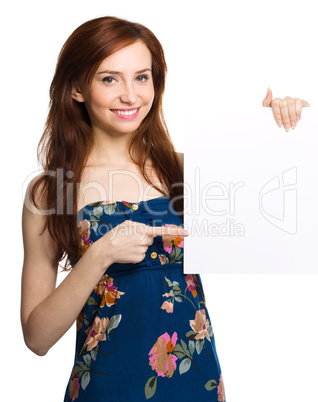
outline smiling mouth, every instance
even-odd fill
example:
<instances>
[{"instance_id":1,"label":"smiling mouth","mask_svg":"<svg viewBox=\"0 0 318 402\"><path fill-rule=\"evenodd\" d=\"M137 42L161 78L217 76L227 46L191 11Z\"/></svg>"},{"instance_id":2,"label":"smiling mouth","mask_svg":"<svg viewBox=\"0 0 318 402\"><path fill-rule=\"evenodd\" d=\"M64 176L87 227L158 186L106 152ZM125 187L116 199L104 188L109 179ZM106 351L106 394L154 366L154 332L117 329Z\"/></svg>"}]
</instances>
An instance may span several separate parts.
<instances>
[{"instance_id":1,"label":"smiling mouth","mask_svg":"<svg viewBox=\"0 0 318 402\"><path fill-rule=\"evenodd\" d=\"M131 116L137 113L137 112L140 108L139 106L138 108L130 109L110 109L113 113L124 116Z\"/></svg>"}]
</instances>

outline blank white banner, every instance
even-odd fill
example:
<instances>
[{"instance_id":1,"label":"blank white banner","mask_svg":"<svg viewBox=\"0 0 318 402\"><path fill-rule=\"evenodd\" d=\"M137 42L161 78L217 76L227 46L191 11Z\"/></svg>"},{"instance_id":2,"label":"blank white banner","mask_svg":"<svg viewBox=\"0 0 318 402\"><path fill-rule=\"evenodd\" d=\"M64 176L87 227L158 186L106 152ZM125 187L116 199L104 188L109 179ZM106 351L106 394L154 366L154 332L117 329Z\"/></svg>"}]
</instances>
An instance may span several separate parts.
<instances>
[{"instance_id":1,"label":"blank white banner","mask_svg":"<svg viewBox=\"0 0 318 402\"><path fill-rule=\"evenodd\" d=\"M296 128L288 132L276 125L271 108L264 108L253 114L235 118L203 120L199 119L188 119L185 129L185 205L185 226L191 234L185 240L185 258L184 269L186 273L265 274L318 273L318 132L316 124L317 108L310 107L302 109L302 117Z\"/></svg>"}]
</instances>

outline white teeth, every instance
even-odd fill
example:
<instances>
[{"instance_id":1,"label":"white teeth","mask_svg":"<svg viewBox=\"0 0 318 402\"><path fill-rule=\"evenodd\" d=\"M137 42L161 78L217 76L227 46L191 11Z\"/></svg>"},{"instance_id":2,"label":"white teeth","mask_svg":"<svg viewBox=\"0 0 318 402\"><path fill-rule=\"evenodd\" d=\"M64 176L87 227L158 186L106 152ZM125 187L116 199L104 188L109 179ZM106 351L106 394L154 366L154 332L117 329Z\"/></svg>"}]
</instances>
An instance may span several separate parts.
<instances>
[{"instance_id":1,"label":"white teeth","mask_svg":"<svg viewBox=\"0 0 318 402\"><path fill-rule=\"evenodd\" d=\"M114 113L121 115L132 115L136 113L138 109L137 107L136 109L129 111L125 111L113 110Z\"/></svg>"}]
</instances>

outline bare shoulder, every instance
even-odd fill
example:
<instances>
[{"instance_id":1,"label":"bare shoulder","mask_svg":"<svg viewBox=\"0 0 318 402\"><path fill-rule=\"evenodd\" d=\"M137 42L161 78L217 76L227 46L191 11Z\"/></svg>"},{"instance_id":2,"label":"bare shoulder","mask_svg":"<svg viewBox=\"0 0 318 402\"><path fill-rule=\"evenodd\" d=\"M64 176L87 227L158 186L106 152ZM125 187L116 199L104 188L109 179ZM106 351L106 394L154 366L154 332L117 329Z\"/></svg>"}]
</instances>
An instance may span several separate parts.
<instances>
[{"instance_id":1,"label":"bare shoulder","mask_svg":"<svg viewBox=\"0 0 318 402\"><path fill-rule=\"evenodd\" d=\"M44 201L42 191L43 193L43 182L37 187L34 195L36 204L39 208L36 207L32 199L32 191L36 181L45 175L44 171L31 180L26 190L23 206L25 210L26 208L31 212L38 214L41 210L45 209L45 203Z\"/></svg>"},{"instance_id":2,"label":"bare shoulder","mask_svg":"<svg viewBox=\"0 0 318 402\"><path fill-rule=\"evenodd\" d=\"M177 152L179 153L176 154L178 154L180 161L182 165L183 168L184 166L184 153Z\"/></svg>"}]
</instances>

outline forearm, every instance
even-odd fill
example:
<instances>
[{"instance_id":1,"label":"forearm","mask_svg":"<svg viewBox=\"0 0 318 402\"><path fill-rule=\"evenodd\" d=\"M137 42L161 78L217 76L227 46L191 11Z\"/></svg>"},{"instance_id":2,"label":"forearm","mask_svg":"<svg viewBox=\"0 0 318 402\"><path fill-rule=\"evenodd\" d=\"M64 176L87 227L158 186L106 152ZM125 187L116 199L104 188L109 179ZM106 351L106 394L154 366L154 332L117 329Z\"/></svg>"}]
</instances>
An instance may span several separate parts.
<instances>
[{"instance_id":1,"label":"forearm","mask_svg":"<svg viewBox=\"0 0 318 402\"><path fill-rule=\"evenodd\" d=\"M79 260L74 268L57 288L30 313L24 332L25 340L28 347L35 353L39 355L45 355L50 348L62 337L73 324L80 312L92 291L104 273L107 268L111 263L106 261L104 268L97 266L93 258L93 244Z\"/></svg>"}]
</instances>

